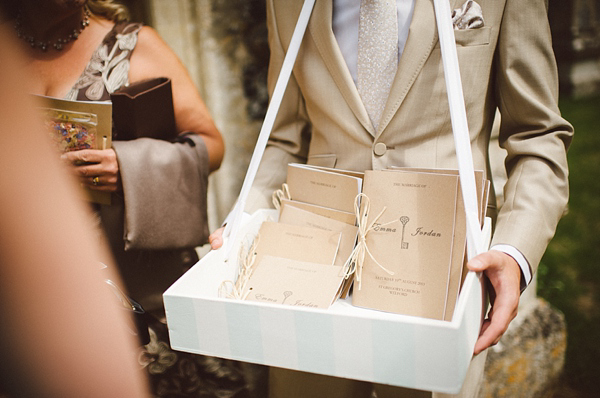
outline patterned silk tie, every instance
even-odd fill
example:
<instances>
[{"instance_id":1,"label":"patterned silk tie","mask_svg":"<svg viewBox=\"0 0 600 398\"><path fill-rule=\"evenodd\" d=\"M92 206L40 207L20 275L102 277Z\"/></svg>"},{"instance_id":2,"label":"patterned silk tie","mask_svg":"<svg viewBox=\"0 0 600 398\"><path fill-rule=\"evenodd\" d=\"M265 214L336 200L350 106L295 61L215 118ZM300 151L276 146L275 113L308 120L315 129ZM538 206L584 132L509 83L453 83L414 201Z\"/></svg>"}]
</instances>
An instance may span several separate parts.
<instances>
[{"instance_id":1,"label":"patterned silk tie","mask_svg":"<svg viewBox=\"0 0 600 398\"><path fill-rule=\"evenodd\" d=\"M357 88L373 125L377 130L391 87L398 65L398 26L396 0L361 0L358 46L358 59Z\"/></svg>"}]
</instances>

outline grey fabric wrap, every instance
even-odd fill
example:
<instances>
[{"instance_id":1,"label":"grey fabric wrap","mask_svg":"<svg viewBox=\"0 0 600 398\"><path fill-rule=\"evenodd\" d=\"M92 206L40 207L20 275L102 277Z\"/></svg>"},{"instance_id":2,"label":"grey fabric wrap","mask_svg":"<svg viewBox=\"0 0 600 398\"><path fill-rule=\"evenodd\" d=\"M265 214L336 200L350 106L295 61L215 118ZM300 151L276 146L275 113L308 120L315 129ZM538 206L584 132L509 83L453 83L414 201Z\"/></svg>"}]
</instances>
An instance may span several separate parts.
<instances>
[{"instance_id":1,"label":"grey fabric wrap","mask_svg":"<svg viewBox=\"0 0 600 398\"><path fill-rule=\"evenodd\" d=\"M174 249L199 246L206 243L208 236L207 203L206 205L209 169L207 148L199 135L189 135L196 145L193 147L186 143L175 143L147 138L142 138L131 141L113 141L113 148L117 155L123 188L124 210L124 224L123 231L124 249L149 250Z\"/></svg>"}]
</instances>

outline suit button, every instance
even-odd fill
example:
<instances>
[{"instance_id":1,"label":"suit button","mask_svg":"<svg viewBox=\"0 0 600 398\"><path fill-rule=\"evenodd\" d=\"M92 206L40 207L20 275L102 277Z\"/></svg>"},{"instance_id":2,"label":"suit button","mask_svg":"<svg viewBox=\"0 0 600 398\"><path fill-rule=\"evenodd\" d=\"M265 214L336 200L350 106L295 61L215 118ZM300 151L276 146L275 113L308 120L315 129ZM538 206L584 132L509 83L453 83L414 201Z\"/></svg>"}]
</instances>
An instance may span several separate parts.
<instances>
[{"instance_id":1,"label":"suit button","mask_svg":"<svg viewBox=\"0 0 600 398\"><path fill-rule=\"evenodd\" d=\"M378 156L380 156L384 155L387 150L387 145L382 142L378 142L374 147L374 154Z\"/></svg>"}]
</instances>

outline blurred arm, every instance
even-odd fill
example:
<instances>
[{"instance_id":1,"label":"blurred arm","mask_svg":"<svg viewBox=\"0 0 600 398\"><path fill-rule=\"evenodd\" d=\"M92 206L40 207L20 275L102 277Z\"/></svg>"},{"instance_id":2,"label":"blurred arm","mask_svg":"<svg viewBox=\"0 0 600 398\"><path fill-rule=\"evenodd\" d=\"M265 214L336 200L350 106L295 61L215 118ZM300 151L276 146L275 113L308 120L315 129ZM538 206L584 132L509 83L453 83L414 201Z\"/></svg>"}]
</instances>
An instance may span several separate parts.
<instances>
[{"instance_id":1,"label":"blurred arm","mask_svg":"<svg viewBox=\"0 0 600 398\"><path fill-rule=\"evenodd\" d=\"M103 281L107 275L118 280L111 270L100 270L99 261L108 259L100 244L100 239L91 232L89 219L74 182L68 178L35 117L35 110L22 85L27 81L13 62L18 51L2 37L0 41L0 209L0 313L4 314L0 327L0 350L3 358L0 373L12 382L9 391L17 396L56 397L149 397L144 378L135 360L137 343L127 331L129 320Z\"/></svg>"}]
</instances>

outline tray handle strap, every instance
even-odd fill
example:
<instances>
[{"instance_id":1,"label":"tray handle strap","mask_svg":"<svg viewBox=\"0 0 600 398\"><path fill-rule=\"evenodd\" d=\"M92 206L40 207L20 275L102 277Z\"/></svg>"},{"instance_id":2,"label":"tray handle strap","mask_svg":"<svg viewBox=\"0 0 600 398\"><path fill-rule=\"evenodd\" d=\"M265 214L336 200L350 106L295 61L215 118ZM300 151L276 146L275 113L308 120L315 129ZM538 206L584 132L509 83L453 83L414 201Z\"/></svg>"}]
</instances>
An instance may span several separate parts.
<instances>
[{"instance_id":1,"label":"tray handle strap","mask_svg":"<svg viewBox=\"0 0 600 398\"><path fill-rule=\"evenodd\" d=\"M448 0L434 0L434 5L443 63L451 119L459 172L467 223L467 234L468 260L486 250L482 232L478 219L476 188L474 174L474 170L472 154L459 66L451 15L450 4Z\"/></svg>"},{"instance_id":2,"label":"tray handle strap","mask_svg":"<svg viewBox=\"0 0 600 398\"><path fill-rule=\"evenodd\" d=\"M248 169L247 173L244 180L241 191L233 211L233 217L230 223L227 224L224 233L224 246L226 246L226 260L230 256L232 247L234 246L236 236L248 196L256 175L278 112L283 98L284 93L290 78L292 70L316 0L305 0L302 8L286 54L270 101L267 110Z\"/></svg>"}]
</instances>

